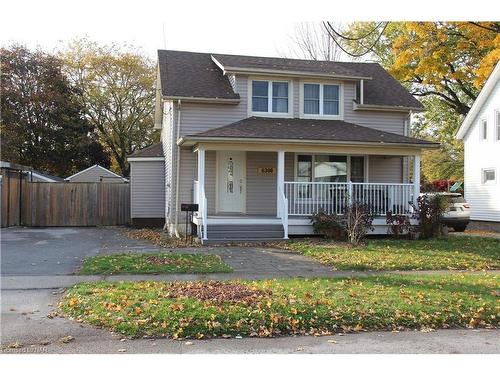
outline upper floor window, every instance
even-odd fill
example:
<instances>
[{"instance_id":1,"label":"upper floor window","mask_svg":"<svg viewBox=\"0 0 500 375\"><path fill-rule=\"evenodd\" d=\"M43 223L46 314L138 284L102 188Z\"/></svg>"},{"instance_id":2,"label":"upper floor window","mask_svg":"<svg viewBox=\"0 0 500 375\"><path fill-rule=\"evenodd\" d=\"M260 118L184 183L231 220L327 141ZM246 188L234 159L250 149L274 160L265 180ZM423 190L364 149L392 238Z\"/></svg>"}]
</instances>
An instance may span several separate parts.
<instances>
[{"instance_id":1,"label":"upper floor window","mask_svg":"<svg viewBox=\"0 0 500 375\"><path fill-rule=\"evenodd\" d=\"M303 113L306 115L333 116L338 116L340 113L340 86L335 84L323 84L305 83L303 86Z\"/></svg>"},{"instance_id":2,"label":"upper floor window","mask_svg":"<svg viewBox=\"0 0 500 375\"><path fill-rule=\"evenodd\" d=\"M481 140L487 140L487 130L488 132L487 120L485 119L484 118L481 122Z\"/></svg>"},{"instance_id":3,"label":"upper floor window","mask_svg":"<svg viewBox=\"0 0 500 375\"><path fill-rule=\"evenodd\" d=\"M252 112L277 113L289 113L289 86L288 82L278 81L261 81L254 80L252 83Z\"/></svg>"}]
</instances>

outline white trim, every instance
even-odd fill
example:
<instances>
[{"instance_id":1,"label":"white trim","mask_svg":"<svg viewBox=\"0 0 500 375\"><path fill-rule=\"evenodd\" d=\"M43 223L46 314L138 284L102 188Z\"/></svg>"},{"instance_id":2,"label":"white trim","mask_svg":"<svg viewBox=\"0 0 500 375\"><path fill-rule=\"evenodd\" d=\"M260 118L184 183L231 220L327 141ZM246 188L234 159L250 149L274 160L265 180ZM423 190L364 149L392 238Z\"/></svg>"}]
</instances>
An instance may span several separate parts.
<instances>
[{"instance_id":1,"label":"white trim","mask_svg":"<svg viewBox=\"0 0 500 375\"><path fill-rule=\"evenodd\" d=\"M495 141L500 142L500 109L495 109L494 112L494 116L495 134Z\"/></svg>"},{"instance_id":2,"label":"white trim","mask_svg":"<svg viewBox=\"0 0 500 375\"><path fill-rule=\"evenodd\" d=\"M360 80L360 105L363 105L364 103L364 80Z\"/></svg>"},{"instance_id":3,"label":"white trim","mask_svg":"<svg viewBox=\"0 0 500 375\"><path fill-rule=\"evenodd\" d=\"M321 119L340 120L344 120L344 86L343 82L337 81L319 81L299 80L299 117L306 119ZM339 87L339 115L323 115L323 89L324 85L335 85ZM304 84L315 84L320 86L319 111L321 112L318 114L304 114Z\"/></svg>"},{"instance_id":4,"label":"white trim","mask_svg":"<svg viewBox=\"0 0 500 375\"><path fill-rule=\"evenodd\" d=\"M488 122L487 118L481 118L480 121L479 138L480 142L484 142L488 140Z\"/></svg>"},{"instance_id":5,"label":"white trim","mask_svg":"<svg viewBox=\"0 0 500 375\"><path fill-rule=\"evenodd\" d=\"M425 111L425 108L414 107L398 106L381 105L365 104L361 104L357 103L353 99L353 111L360 111L364 110L371 111L377 111L400 112L410 112L408 111L417 112L421 112Z\"/></svg>"},{"instance_id":6,"label":"white trim","mask_svg":"<svg viewBox=\"0 0 500 375\"><path fill-rule=\"evenodd\" d=\"M87 168L68 177L63 180L68 181L69 181L73 178L96 167L101 169L102 170L110 173L117 177L123 179L121 180L127 181L127 179L105 168L97 164Z\"/></svg>"},{"instance_id":7,"label":"white trim","mask_svg":"<svg viewBox=\"0 0 500 375\"><path fill-rule=\"evenodd\" d=\"M166 159L163 157L131 157L126 159L130 162L153 161L163 161Z\"/></svg>"},{"instance_id":8,"label":"white trim","mask_svg":"<svg viewBox=\"0 0 500 375\"><path fill-rule=\"evenodd\" d=\"M386 148L395 147L405 147L417 149L419 150L425 148L439 148L439 144L435 143L431 144L397 143L364 142L348 141L315 140L291 139L256 138L247 138L211 137L185 136L180 138L177 142L179 146L185 145L186 146L193 146L197 143L202 142L210 143L208 142L240 142L244 144L258 143L259 144L265 143L278 144L286 144L325 145L351 145L358 146L360 145L379 148L382 147Z\"/></svg>"},{"instance_id":9,"label":"white trim","mask_svg":"<svg viewBox=\"0 0 500 375\"><path fill-rule=\"evenodd\" d=\"M289 118L293 117L293 80L274 79L267 77L248 77L247 84L247 113L248 117L254 116L257 117L266 117ZM288 83L288 112L272 112L272 83L275 82ZM261 111L254 112L252 103L253 97L253 88L252 81L263 81L268 82L268 112L259 112Z\"/></svg>"},{"instance_id":10,"label":"white trim","mask_svg":"<svg viewBox=\"0 0 500 375\"><path fill-rule=\"evenodd\" d=\"M187 102L197 102L223 104L236 104L240 103L241 99L237 98L233 99L218 98L200 97L194 97L174 96L163 96L163 100L171 101L175 101L180 100Z\"/></svg>"},{"instance_id":11,"label":"white trim","mask_svg":"<svg viewBox=\"0 0 500 375\"><path fill-rule=\"evenodd\" d=\"M461 125L455 136L458 139L463 139L479 113L500 78L500 60L487 80L482 89Z\"/></svg>"}]
</instances>

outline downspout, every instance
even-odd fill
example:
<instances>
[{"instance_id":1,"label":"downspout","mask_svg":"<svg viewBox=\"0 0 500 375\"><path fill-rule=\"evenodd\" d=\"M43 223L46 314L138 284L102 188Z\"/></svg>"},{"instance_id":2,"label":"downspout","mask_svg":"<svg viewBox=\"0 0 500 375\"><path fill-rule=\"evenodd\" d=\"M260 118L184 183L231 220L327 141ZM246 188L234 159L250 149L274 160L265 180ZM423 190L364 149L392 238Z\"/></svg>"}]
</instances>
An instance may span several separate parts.
<instances>
[{"instance_id":1,"label":"downspout","mask_svg":"<svg viewBox=\"0 0 500 375\"><path fill-rule=\"evenodd\" d=\"M181 100L179 99L177 103L178 105L177 125L175 142L177 149L176 177L176 181L175 204L175 213L174 228L175 236L180 239L180 235L178 231L178 218L179 202L178 204L179 196L179 182L180 176L179 178L180 170L180 146L177 145L177 141L180 136L180 129L181 107Z\"/></svg>"}]
</instances>

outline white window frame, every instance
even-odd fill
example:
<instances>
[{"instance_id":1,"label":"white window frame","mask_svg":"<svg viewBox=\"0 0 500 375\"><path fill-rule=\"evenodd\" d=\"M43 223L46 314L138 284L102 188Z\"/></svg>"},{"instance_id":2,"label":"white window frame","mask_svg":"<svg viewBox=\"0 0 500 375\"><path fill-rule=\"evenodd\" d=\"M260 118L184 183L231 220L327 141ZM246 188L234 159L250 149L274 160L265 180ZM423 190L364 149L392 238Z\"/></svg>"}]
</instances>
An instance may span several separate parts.
<instances>
[{"instance_id":1,"label":"white window frame","mask_svg":"<svg viewBox=\"0 0 500 375\"><path fill-rule=\"evenodd\" d=\"M497 175L496 168L492 167L490 168L482 168L481 171L481 183L484 185L495 185L497 181ZM494 180L486 181L485 177L485 173L487 172L491 172L492 170L494 174Z\"/></svg>"},{"instance_id":2,"label":"white window frame","mask_svg":"<svg viewBox=\"0 0 500 375\"><path fill-rule=\"evenodd\" d=\"M299 82L299 112L300 118L311 119L325 119L344 120L344 86L342 82L338 81L313 81L305 80ZM324 85L335 85L339 87L339 115L327 115L323 114L323 89ZM304 114L304 84L313 84L320 85L320 97L319 104L320 108L319 110L320 114Z\"/></svg>"},{"instance_id":3,"label":"white window frame","mask_svg":"<svg viewBox=\"0 0 500 375\"><path fill-rule=\"evenodd\" d=\"M495 136L495 140L498 142L500 142L500 109L495 109L494 114L494 120L496 132Z\"/></svg>"},{"instance_id":4,"label":"white window frame","mask_svg":"<svg viewBox=\"0 0 500 375\"><path fill-rule=\"evenodd\" d=\"M314 182L314 171L315 155L324 155L345 156L347 159L347 179L346 183L350 182L351 178L351 157L364 157L364 183L368 183L368 170L367 165L368 155L360 154L348 154L326 153L316 153L300 152L296 152L294 158L294 182L298 182L297 178L298 178L297 168L298 164L298 155L304 155L311 156L312 168L311 176L312 180L309 182Z\"/></svg>"},{"instance_id":5,"label":"white window frame","mask_svg":"<svg viewBox=\"0 0 500 375\"><path fill-rule=\"evenodd\" d=\"M479 130L480 137L480 141L483 141L481 142L487 141L488 137L488 122L487 118L482 118L480 121L480 132ZM485 123L486 125L486 132L485 129Z\"/></svg>"},{"instance_id":6,"label":"white window frame","mask_svg":"<svg viewBox=\"0 0 500 375\"><path fill-rule=\"evenodd\" d=\"M247 94L248 92L247 112L248 116L264 117L293 118L293 82L290 80L276 79L272 79L268 77L249 77L247 86L248 86ZM254 81L263 81L268 82L268 112L258 111L253 111L253 107L252 98L253 100L252 83ZM274 82L279 83L288 83L288 112L272 112L272 87Z\"/></svg>"}]
</instances>

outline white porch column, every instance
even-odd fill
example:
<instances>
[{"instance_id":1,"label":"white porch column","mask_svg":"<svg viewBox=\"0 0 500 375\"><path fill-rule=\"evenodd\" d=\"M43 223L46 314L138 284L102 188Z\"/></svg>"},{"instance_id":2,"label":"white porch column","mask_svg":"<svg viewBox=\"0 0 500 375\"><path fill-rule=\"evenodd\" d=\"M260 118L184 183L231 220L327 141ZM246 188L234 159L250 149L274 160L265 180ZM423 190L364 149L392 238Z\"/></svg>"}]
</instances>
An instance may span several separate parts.
<instances>
[{"instance_id":1,"label":"white porch column","mask_svg":"<svg viewBox=\"0 0 500 375\"><path fill-rule=\"evenodd\" d=\"M205 149L201 146L200 146L197 151L198 161L198 168L197 172L198 176L198 187L199 185L198 192L199 196L198 197L198 201L200 204L201 200L201 193L202 189L204 192L205 174Z\"/></svg>"},{"instance_id":2,"label":"white porch column","mask_svg":"<svg viewBox=\"0 0 500 375\"><path fill-rule=\"evenodd\" d=\"M280 204L280 191L284 193L284 172L285 158L284 151L278 151L277 156L277 217L282 217L282 214Z\"/></svg>"},{"instance_id":3,"label":"white porch column","mask_svg":"<svg viewBox=\"0 0 500 375\"><path fill-rule=\"evenodd\" d=\"M417 200L420 194L420 154L416 154L415 156L414 154L414 167L413 174L414 194L414 204L417 205Z\"/></svg>"},{"instance_id":4,"label":"white porch column","mask_svg":"<svg viewBox=\"0 0 500 375\"><path fill-rule=\"evenodd\" d=\"M203 146L199 146L197 151L198 153L198 200L199 208L198 215L202 217L202 239L205 240L207 239L207 220L208 212L207 203L205 197L205 150Z\"/></svg>"}]
</instances>

